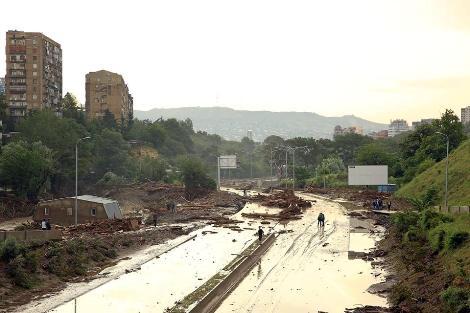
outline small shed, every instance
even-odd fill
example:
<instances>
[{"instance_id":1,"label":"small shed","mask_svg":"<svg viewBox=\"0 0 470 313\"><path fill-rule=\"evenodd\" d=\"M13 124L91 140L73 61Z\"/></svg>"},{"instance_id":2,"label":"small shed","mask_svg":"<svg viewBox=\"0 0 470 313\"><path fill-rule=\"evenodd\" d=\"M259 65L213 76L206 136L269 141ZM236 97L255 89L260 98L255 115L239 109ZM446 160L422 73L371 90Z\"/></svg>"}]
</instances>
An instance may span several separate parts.
<instances>
[{"instance_id":1,"label":"small shed","mask_svg":"<svg viewBox=\"0 0 470 313\"><path fill-rule=\"evenodd\" d=\"M122 213L119 204L116 200L90 195L82 195L77 197L78 209L78 223L81 224L100 220L111 219L122 219ZM35 210L33 218L38 222L44 219L49 219L51 224L64 225L71 225L75 223L75 197L69 197L67 198L62 198L40 202Z\"/></svg>"},{"instance_id":2,"label":"small shed","mask_svg":"<svg viewBox=\"0 0 470 313\"><path fill-rule=\"evenodd\" d=\"M384 185L379 185L378 188L378 192L392 193L396 191L396 184L386 184Z\"/></svg>"}]
</instances>

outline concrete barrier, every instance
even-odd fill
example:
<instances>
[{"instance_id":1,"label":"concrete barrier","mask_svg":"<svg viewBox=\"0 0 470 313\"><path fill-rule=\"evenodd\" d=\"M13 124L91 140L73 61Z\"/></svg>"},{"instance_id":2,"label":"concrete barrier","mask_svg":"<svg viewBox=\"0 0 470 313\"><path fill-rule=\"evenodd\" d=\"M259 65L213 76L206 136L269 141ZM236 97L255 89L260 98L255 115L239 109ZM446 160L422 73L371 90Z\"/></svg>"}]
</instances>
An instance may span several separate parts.
<instances>
[{"instance_id":1,"label":"concrete barrier","mask_svg":"<svg viewBox=\"0 0 470 313\"><path fill-rule=\"evenodd\" d=\"M5 236L5 240L8 239L14 239L17 241L24 241L26 238L26 231L6 231Z\"/></svg>"},{"instance_id":2,"label":"concrete barrier","mask_svg":"<svg viewBox=\"0 0 470 313\"><path fill-rule=\"evenodd\" d=\"M0 232L0 241L8 239L14 239L17 241L34 241L36 240L41 241L54 240L58 240L62 239L62 231L58 230L26 230L24 231L4 231Z\"/></svg>"},{"instance_id":3,"label":"concrete barrier","mask_svg":"<svg viewBox=\"0 0 470 313\"><path fill-rule=\"evenodd\" d=\"M42 240L40 241L55 240L60 240L62 237L62 231L58 230L27 230L26 233L26 238L25 240L29 241Z\"/></svg>"},{"instance_id":4,"label":"concrete barrier","mask_svg":"<svg viewBox=\"0 0 470 313\"><path fill-rule=\"evenodd\" d=\"M438 212L442 213L459 214L466 214L470 213L470 211L469 206L453 206L449 207L439 206L435 206L434 209Z\"/></svg>"},{"instance_id":5,"label":"concrete barrier","mask_svg":"<svg viewBox=\"0 0 470 313\"><path fill-rule=\"evenodd\" d=\"M276 239L276 235L274 233L267 236L265 240L249 255L239 263L235 269L229 274L188 312L192 313L211 313L215 311L222 302L236 287L253 268Z\"/></svg>"}]
</instances>

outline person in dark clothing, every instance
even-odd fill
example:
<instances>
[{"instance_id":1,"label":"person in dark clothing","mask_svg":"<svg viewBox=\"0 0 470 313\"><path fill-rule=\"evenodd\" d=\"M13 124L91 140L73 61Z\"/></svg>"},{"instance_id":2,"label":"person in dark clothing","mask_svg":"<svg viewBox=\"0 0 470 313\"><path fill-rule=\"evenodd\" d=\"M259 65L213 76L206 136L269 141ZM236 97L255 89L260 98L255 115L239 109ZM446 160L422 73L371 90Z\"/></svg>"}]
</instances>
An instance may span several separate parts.
<instances>
[{"instance_id":1,"label":"person in dark clothing","mask_svg":"<svg viewBox=\"0 0 470 313\"><path fill-rule=\"evenodd\" d=\"M176 213L176 203L173 201L171 201L167 203L167 208L170 212L171 210L171 213Z\"/></svg>"},{"instance_id":2,"label":"person in dark clothing","mask_svg":"<svg viewBox=\"0 0 470 313\"><path fill-rule=\"evenodd\" d=\"M261 243L263 235L264 235L264 232L261 226L259 226L258 234L259 240L260 244Z\"/></svg>"},{"instance_id":3,"label":"person in dark clothing","mask_svg":"<svg viewBox=\"0 0 470 313\"><path fill-rule=\"evenodd\" d=\"M317 225L321 227L324 227L325 215L321 212L318 216L318 223Z\"/></svg>"},{"instance_id":4,"label":"person in dark clothing","mask_svg":"<svg viewBox=\"0 0 470 313\"><path fill-rule=\"evenodd\" d=\"M387 205L388 209L389 210L390 210L392 205L391 201L388 201Z\"/></svg>"},{"instance_id":5,"label":"person in dark clothing","mask_svg":"<svg viewBox=\"0 0 470 313\"><path fill-rule=\"evenodd\" d=\"M379 199L378 204L378 208L381 209L383 208L383 200L381 199Z\"/></svg>"},{"instance_id":6,"label":"person in dark clothing","mask_svg":"<svg viewBox=\"0 0 470 313\"><path fill-rule=\"evenodd\" d=\"M46 221L46 228L47 230L51 230L51 225L48 218Z\"/></svg>"},{"instance_id":7,"label":"person in dark clothing","mask_svg":"<svg viewBox=\"0 0 470 313\"><path fill-rule=\"evenodd\" d=\"M155 228L157 225L158 215L159 214L155 213L153 215L153 222Z\"/></svg>"}]
</instances>

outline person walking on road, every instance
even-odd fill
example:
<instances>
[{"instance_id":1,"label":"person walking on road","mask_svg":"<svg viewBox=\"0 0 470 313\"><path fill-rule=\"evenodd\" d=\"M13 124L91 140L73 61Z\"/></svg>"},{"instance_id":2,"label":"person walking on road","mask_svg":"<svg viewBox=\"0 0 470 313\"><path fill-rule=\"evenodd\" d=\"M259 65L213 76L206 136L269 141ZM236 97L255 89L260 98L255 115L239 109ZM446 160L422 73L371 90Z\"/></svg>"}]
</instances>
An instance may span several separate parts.
<instances>
[{"instance_id":1,"label":"person walking on road","mask_svg":"<svg viewBox=\"0 0 470 313\"><path fill-rule=\"evenodd\" d=\"M321 212L318 216L318 224L316 224L320 227L324 227L325 215Z\"/></svg>"},{"instance_id":2,"label":"person walking on road","mask_svg":"<svg viewBox=\"0 0 470 313\"><path fill-rule=\"evenodd\" d=\"M264 233L263 228L262 230L262 226L259 226L259 229L257 233L258 233L259 241L261 243Z\"/></svg>"}]
</instances>

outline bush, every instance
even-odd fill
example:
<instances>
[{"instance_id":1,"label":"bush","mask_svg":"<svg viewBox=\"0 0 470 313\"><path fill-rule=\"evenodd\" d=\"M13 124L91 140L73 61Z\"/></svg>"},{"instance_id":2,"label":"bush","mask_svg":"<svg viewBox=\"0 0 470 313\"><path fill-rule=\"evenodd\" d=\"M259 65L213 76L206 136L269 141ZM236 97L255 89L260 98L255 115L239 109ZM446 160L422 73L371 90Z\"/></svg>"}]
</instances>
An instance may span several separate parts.
<instances>
[{"instance_id":1,"label":"bush","mask_svg":"<svg viewBox=\"0 0 470 313\"><path fill-rule=\"evenodd\" d=\"M465 231L456 231L458 232L451 233L448 237L448 239L447 244L450 249L456 249L462 245L468 238L469 237L469 233Z\"/></svg>"},{"instance_id":2,"label":"bush","mask_svg":"<svg viewBox=\"0 0 470 313\"><path fill-rule=\"evenodd\" d=\"M410 226L408 231L404 234L404 242L418 242L426 239L425 235L422 231L422 230L417 227L413 226Z\"/></svg>"},{"instance_id":3,"label":"bush","mask_svg":"<svg viewBox=\"0 0 470 313\"><path fill-rule=\"evenodd\" d=\"M431 232L429 238L430 236L430 240L431 246L434 252L438 252L444 249L445 243L446 232L442 229L438 229L438 230Z\"/></svg>"},{"instance_id":4,"label":"bush","mask_svg":"<svg viewBox=\"0 0 470 313\"><path fill-rule=\"evenodd\" d=\"M428 230L437 227L439 224L444 223L452 222L453 218L447 215L442 214L434 211L430 209L427 209L421 213L420 222L421 227L424 229Z\"/></svg>"},{"instance_id":5,"label":"bush","mask_svg":"<svg viewBox=\"0 0 470 313\"><path fill-rule=\"evenodd\" d=\"M0 244L0 257L3 261L8 262L14 259L24 251L24 245L20 243L13 239L8 239L6 240Z\"/></svg>"},{"instance_id":6,"label":"bush","mask_svg":"<svg viewBox=\"0 0 470 313\"><path fill-rule=\"evenodd\" d=\"M14 259L10 261L7 267L7 272L9 276L13 278L15 284L18 286L29 289L33 287L33 281L30 274L26 271L25 267L26 261L24 257L18 254Z\"/></svg>"},{"instance_id":7,"label":"bush","mask_svg":"<svg viewBox=\"0 0 470 313\"><path fill-rule=\"evenodd\" d=\"M444 292L441 293L441 298L443 302L446 309L450 312L468 312L470 309L470 302L469 304L470 296L470 292L468 289L453 287L452 286L447 288Z\"/></svg>"},{"instance_id":8,"label":"bush","mask_svg":"<svg viewBox=\"0 0 470 313\"><path fill-rule=\"evenodd\" d=\"M410 290L406 287L401 284L398 284L392 287L389 297L390 303L395 306L397 306L403 302L408 300L411 299L412 294Z\"/></svg>"},{"instance_id":9,"label":"bush","mask_svg":"<svg viewBox=\"0 0 470 313\"><path fill-rule=\"evenodd\" d=\"M419 216L417 213L413 212L401 212L394 214L392 217L392 222L397 228L400 232L400 233L404 233L408 231L412 226L417 226L418 220L419 220Z\"/></svg>"}]
</instances>

